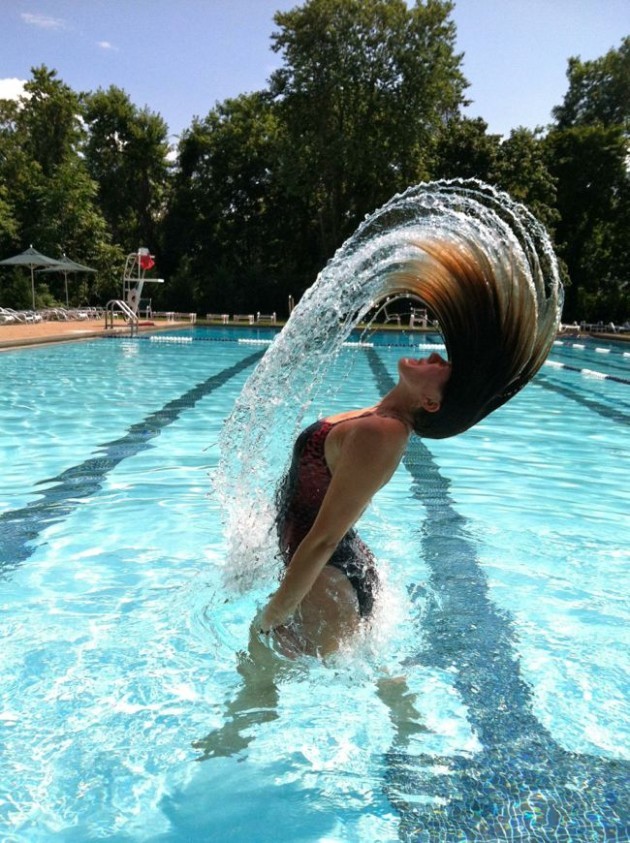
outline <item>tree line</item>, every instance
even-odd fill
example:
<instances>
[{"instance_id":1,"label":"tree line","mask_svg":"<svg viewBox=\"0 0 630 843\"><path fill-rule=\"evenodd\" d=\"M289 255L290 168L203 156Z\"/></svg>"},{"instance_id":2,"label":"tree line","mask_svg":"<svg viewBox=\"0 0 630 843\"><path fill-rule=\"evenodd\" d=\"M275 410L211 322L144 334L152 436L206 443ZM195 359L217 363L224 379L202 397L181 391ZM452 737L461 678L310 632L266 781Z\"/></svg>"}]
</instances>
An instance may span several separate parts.
<instances>
[{"instance_id":1,"label":"tree line","mask_svg":"<svg viewBox=\"0 0 630 843\"><path fill-rule=\"evenodd\" d=\"M285 311L289 293L297 300L331 256L367 214L413 183L441 178L476 177L505 190L528 207L548 227L560 258L567 288L564 320L626 320L630 315L630 36L595 61L568 58L566 92L547 127L513 129L507 138L489 132L485 120L465 116L467 82L455 46L456 28L448 0L420 0L410 7L402 0L307 0L301 6L275 15L271 43L281 62L263 90L218 102L204 118L195 118L171 151L167 124L157 112L134 105L125 91L113 86L93 92L74 92L51 68L35 67L19 101L0 100L0 258L32 245L52 257L64 253L99 270L95 276L80 277L71 287L75 303L96 304L120 296L125 255L143 245L152 249L165 284L151 289L155 308L204 312ZM30 304L28 279L17 271L2 274L0 304L17 307ZM61 301L61 281L49 276L37 286L40 305Z\"/></svg>"}]
</instances>

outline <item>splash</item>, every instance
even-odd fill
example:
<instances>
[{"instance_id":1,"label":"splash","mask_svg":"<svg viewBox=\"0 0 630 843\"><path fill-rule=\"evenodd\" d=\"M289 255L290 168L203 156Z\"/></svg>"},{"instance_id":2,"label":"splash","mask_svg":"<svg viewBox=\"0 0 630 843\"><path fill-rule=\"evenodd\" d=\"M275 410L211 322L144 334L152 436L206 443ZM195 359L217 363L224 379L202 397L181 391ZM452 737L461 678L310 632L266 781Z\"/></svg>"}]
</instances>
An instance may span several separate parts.
<instances>
[{"instance_id":1,"label":"splash","mask_svg":"<svg viewBox=\"0 0 630 843\"><path fill-rule=\"evenodd\" d=\"M232 585L244 590L270 569L274 555L274 489L287 461L295 434L317 390L349 336L378 302L395 293L409 293L427 304L440 324L455 376L458 339L464 330L472 343L485 342L491 353L484 358L489 375L501 368L501 389L492 381L492 392L478 418L493 410L521 388L543 363L553 341L560 316L562 292L556 260L547 232L526 209L505 194L476 180L424 183L399 194L367 218L337 252L305 295L246 383L220 436L221 457L214 488L222 503L229 545L226 570L231 572ZM514 352L506 363L505 337L509 335Z\"/></svg>"}]
</instances>

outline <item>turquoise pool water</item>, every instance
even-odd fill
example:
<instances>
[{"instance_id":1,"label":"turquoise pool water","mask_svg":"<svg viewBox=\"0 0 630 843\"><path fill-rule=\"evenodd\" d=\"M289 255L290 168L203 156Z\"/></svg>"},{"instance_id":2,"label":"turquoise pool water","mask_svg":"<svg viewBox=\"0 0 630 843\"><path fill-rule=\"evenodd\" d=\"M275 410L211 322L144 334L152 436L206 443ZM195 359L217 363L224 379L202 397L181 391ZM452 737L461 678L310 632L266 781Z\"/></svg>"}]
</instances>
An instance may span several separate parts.
<instances>
[{"instance_id":1,"label":"turquoise pool water","mask_svg":"<svg viewBox=\"0 0 630 843\"><path fill-rule=\"evenodd\" d=\"M273 583L242 595L227 590L223 578L225 543L218 501L212 491L220 426L274 332L195 328L168 335L96 341L1 354L0 572L3 647L0 657L0 838L4 841L150 841L154 843L202 841L578 841L628 840L628 614L630 346L566 340L556 344L549 362L526 390L471 432L443 443L414 441L402 465L361 521L360 530L379 558L386 586L377 626L358 648L328 665L309 660L289 666L279 682L273 718L252 718L249 746L234 755L203 760L193 745L225 722L227 706L239 691L238 652L246 647L249 620ZM316 403L324 414L369 404L390 385L401 352L440 343L437 337L390 333L355 338L318 391ZM405 676L422 723L405 747L398 745L388 712L375 690L375 675L383 668Z\"/></svg>"}]
</instances>

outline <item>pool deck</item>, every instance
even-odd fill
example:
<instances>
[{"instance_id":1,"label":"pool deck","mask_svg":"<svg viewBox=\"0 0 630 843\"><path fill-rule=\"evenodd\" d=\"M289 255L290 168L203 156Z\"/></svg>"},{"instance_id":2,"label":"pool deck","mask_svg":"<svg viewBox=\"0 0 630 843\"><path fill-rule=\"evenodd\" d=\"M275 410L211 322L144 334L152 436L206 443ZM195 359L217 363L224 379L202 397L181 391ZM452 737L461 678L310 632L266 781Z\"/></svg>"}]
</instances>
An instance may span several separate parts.
<instances>
[{"instance_id":1,"label":"pool deck","mask_svg":"<svg viewBox=\"0 0 630 843\"><path fill-rule=\"evenodd\" d=\"M103 319L91 320L45 321L37 323L0 324L0 351L21 347L28 347L59 342L67 342L129 333L129 329L123 326L112 329L105 329ZM151 332L160 330L190 327L190 321L176 321L154 320L152 324L139 324L139 332Z\"/></svg>"}]
</instances>

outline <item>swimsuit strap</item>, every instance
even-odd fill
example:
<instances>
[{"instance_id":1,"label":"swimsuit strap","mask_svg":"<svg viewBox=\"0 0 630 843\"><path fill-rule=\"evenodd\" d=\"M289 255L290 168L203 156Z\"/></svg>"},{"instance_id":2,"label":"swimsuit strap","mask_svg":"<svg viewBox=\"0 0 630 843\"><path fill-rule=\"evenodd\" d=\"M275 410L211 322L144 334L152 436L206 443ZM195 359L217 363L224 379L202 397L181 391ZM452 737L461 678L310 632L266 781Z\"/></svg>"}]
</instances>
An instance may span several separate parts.
<instances>
[{"instance_id":1,"label":"swimsuit strap","mask_svg":"<svg viewBox=\"0 0 630 843\"><path fill-rule=\"evenodd\" d=\"M335 421L330 421L326 418L320 421L330 426L331 428L336 426L341 423L358 419L366 417L375 414L374 410L370 410L358 415L349 417Z\"/></svg>"}]
</instances>

